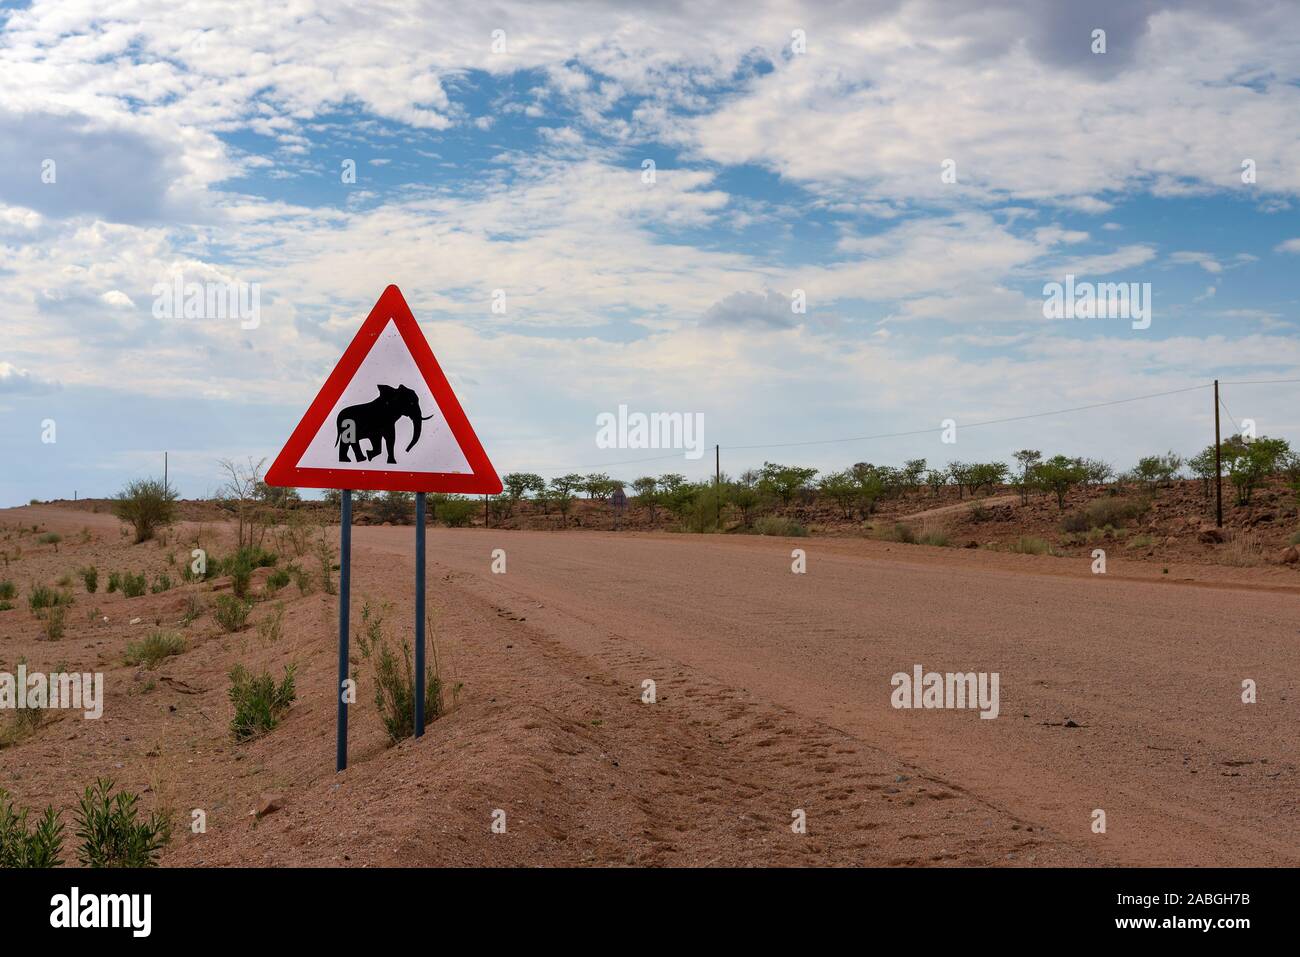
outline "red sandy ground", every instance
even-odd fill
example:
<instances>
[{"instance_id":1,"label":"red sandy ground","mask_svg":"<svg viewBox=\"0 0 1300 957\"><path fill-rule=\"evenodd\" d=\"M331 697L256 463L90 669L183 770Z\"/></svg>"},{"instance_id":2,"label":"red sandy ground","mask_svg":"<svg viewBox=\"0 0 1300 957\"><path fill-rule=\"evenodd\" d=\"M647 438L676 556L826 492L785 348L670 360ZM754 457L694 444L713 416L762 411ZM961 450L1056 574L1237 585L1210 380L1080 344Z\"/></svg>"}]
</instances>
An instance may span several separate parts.
<instances>
[{"instance_id":1,"label":"red sandy ground","mask_svg":"<svg viewBox=\"0 0 1300 957\"><path fill-rule=\"evenodd\" d=\"M0 752L0 784L28 806L71 808L80 789L100 774L143 794L143 805L173 812L178 827L162 861L169 865L889 865L1300 864L1295 731L1300 714L1300 575L1293 566L1222 567L1205 563L1199 543L1181 561L1116 549L1105 577L1090 574L1086 548L1067 558L905 545L847 536L803 539L601 531L429 530L429 597L444 669L463 685L456 708L415 741L387 748L366 661L351 721L351 768L333 773L336 598L290 587L256 606L249 628L229 636L206 614L187 627L177 624L188 593L227 587L223 580L130 599L103 593L109 570L177 573L197 526L182 523L164 545L130 545L113 518L92 506L0 510L0 551L23 550L0 574L20 586L16 609L0 612L0 668L103 670L109 685L102 720L59 712L32 736ZM361 527L354 532L353 609L384 606L390 637L409 636L413 589L411 528ZM976 712L891 709L889 676L918 664L939 671L999 671L1002 716L982 721ZM227 672L235 664L298 667L298 701L277 729L247 744L232 742ZM88 596L77 578L65 638L49 643L25 603L27 588L93 563L100 569L100 593ZM122 664L125 644L159 626L184 632L190 649L149 671ZM279 600L285 605L284 637L264 645L255 626ZM230 529L209 524L210 552L229 551ZM65 536L58 549L37 543L32 524ZM207 834L189 832L190 809L207 810ZM807 551L807 574L790 573L791 549ZM1259 703L1240 702L1242 679L1258 682ZM507 574L491 574L491 551L506 550ZM808 834L791 833L793 810L806 810ZM260 819L251 814L269 794L282 806ZM644 679L657 682L658 703L640 702ZM1090 831L1095 808L1107 811L1107 834ZM506 834L491 833L493 810L506 811Z\"/></svg>"}]
</instances>

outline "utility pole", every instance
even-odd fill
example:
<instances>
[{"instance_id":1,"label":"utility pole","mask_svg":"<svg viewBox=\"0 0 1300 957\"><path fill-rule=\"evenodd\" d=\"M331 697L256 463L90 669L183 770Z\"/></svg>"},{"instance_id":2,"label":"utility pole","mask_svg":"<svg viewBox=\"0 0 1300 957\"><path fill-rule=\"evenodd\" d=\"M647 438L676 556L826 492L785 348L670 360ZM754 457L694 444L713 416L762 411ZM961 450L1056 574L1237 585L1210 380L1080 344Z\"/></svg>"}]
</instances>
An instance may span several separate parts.
<instances>
[{"instance_id":1,"label":"utility pole","mask_svg":"<svg viewBox=\"0 0 1300 957\"><path fill-rule=\"evenodd\" d=\"M484 509L485 529L490 527L489 516L489 497L485 493L484 498Z\"/></svg>"},{"instance_id":2,"label":"utility pole","mask_svg":"<svg viewBox=\"0 0 1300 957\"><path fill-rule=\"evenodd\" d=\"M1221 528L1223 524L1222 509L1221 464L1220 419L1219 384L1219 380L1215 379L1214 384L1215 418L1215 431L1216 435L1215 448L1216 472L1216 521L1217 527Z\"/></svg>"},{"instance_id":3,"label":"utility pole","mask_svg":"<svg viewBox=\"0 0 1300 957\"><path fill-rule=\"evenodd\" d=\"M164 451L164 496L165 498L169 487L168 480L168 452Z\"/></svg>"},{"instance_id":4,"label":"utility pole","mask_svg":"<svg viewBox=\"0 0 1300 957\"><path fill-rule=\"evenodd\" d=\"M720 476L720 445L715 444L715 504L716 508L715 521L719 531L721 531L720 515L721 501Z\"/></svg>"}]
</instances>

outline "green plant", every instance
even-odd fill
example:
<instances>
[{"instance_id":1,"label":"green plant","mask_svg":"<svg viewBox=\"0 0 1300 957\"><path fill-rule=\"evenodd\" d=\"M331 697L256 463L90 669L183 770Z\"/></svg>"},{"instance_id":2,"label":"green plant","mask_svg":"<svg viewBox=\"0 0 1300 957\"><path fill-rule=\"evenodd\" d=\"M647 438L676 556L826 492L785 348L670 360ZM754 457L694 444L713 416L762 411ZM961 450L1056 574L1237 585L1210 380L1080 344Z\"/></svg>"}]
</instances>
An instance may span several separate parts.
<instances>
[{"instance_id":1,"label":"green plant","mask_svg":"<svg viewBox=\"0 0 1300 957\"><path fill-rule=\"evenodd\" d=\"M62 865L63 825L53 807L47 806L43 814L29 828L28 823L29 809L16 807L7 791L0 787L0 869L23 868L52 868Z\"/></svg>"},{"instance_id":2,"label":"green plant","mask_svg":"<svg viewBox=\"0 0 1300 957\"><path fill-rule=\"evenodd\" d=\"M384 636L382 615L375 613L367 603L362 612L363 628L359 631L358 640L364 659L374 661L375 702L391 744L396 744L414 733L415 672L410 641L402 640L399 655L390 648ZM426 663L424 714L430 722L444 713L443 686L436 641L432 641L433 621L429 618L426 630L426 648L432 661Z\"/></svg>"},{"instance_id":3,"label":"green plant","mask_svg":"<svg viewBox=\"0 0 1300 957\"><path fill-rule=\"evenodd\" d=\"M270 594L274 594L288 585L291 575L290 570L283 568L276 568L268 577L266 583L266 591Z\"/></svg>"},{"instance_id":4,"label":"green plant","mask_svg":"<svg viewBox=\"0 0 1300 957\"><path fill-rule=\"evenodd\" d=\"M121 574L117 572L111 572L109 575L107 590L108 593L112 593L120 590L122 585Z\"/></svg>"},{"instance_id":5,"label":"green plant","mask_svg":"<svg viewBox=\"0 0 1300 957\"><path fill-rule=\"evenodd\" d=\"M204 612L204 606L202 598L197 592L192 592L186 595L186 602L181 621L183 625L187 626L200 617Z\"/></svg>"},{"instance_id":6,"label":"green plant","mask_svg":"<svg viewBox=\"0 0 1300 957\"><path fill-rule=\"evenodd\" d=\"M41 544L49 544L54 546L55 553L58 551L58 545L62 540L62 536L57 533L50 532L40 535L37 541Z\"/></svg>"},{"instance_id":7,"label":"green plant","mask_svg":"<svg viewBox=\"0 0 1300 957\"><path fill-rule=\"evenodd\" d=\"M268 670L254 676L243 664L237 664L229 674L232 685L228 695L236 710L230 726L236 741L243 741L273 729L296 698L294 679L295 665L286 666L282 681L277 685Z\"/></svg>"},{"instance_id":8,"label":"green plant","mask_svg":"<svg viewBox=\"0 0 1300 957\"><path fill-rule=\"evenodd\" d=\"M48 610L43 623L43 629L47 640L59 640L64 636L66 607L62 605L55 605Z\"/></svg>"},{"instance_id":9,"label":"green plant","mask_svg":"<svg viewBox=\"0 0 1300 957\"><path fill-rule=\"evenodd\" d=\"M918 535L916 540L918 544L940 547L947 547L950 543L950 538L946 531L942 529L932 529L926 528Z\"/></svg>"},{"instance_id":10,"label":"green plant","mask_svg":"<svg viewBox=\"0 0 1300 957\"><path fill-rule=\"evenodd\" d=\"M915 544L917 541L917 533L914 527L908 524L902 522L898 522L893 526L892 535L892 539L899 542L909 544Z\"/></svg>"},{"instance_id":11,"label":"green plant","mask_svg":"<svg viewBox=\"0 0 1300 957\"><path fill-rule=\"evenodd\" d=\"M81 576L87 592L92 594L96 592L98 587L98 570L93 566L87 566L81 570Z\"/></svg>"},{"instance_id":12,"label":"green plant","mask_svg":"<svg viewBox=\"0 0 1300 957\"><path fill-rule=\"evenodd\" d=\"M154 479L143 479L130 482L116 497L113 504L114 515L134 528L136 544L152 539L158 527L171 524L175 514L175 494L161 482Z\"/></svg>"},{"instance_id":13,"label":"green plant","mask_svg":"<svg viewBox=\"0 0 1300 957\"><path fill-rule=\"evenodd\" d=\"M792 520L779 516L768 515L759 517L755 520L752 527L755 534L790 537L804 537L808 535L808 530L803 526Z\"/></svg>"},{"instance_id":14,"label":"green plant","mask_svg":"<svg viewBox=\"0 0 1300 957\"><path fill-rule=\"evenodd\" d=\"M224 630L232 633L240 630L245 627L251 606L248 602L236 596L223 594L217 597L214 613L214 617Z\"/></svg>"},{"instance_id":15,"label":"green plant","mask_svg":"<svg viewBox=\"0 0 1300 957\"><path fill-rule=\"evenodd\" d=\"M1063 530L1071 532L1085 532L1089 529L1110 526L1121 528L1130 522L1141 518L1150 509L1150 500L1145 498L1126 498L1114 496L1103 496L1068 514L1062 521Z\"/></svg>"},{"instance_id":16,"label":"green plant","mask_svg":"<svg viewBox=\"0 0 1300 957\"><path fill-rule=\"evenodd\" d=\"M10 580L0 581L0 600L11 600L16 597L17 591L15 584Z\"/></svg>"},{"instance_id":17,"label":"green plant","mask_svg":"<svg viewBox=\"0 0 1300 957\"><path fill-rule=\"evenodd\" d=\"M310 571L293 565L290 569L295 584L298 588L301 595L306 595L311 592L313 585L313 580Z\"/></svg>"},{"instance_id":18,"label":"green plant","mask_svg":"<svg viewBox=\"0 0 1300 957\"><path fill-rule=\"evenodd\" d=\"M1008 546L1010 551L1023 554L1043 555L1051 553L1051 546L1044 540L1034 536L1022 536Z\"/></svg>"},{"instance_id":19,"label":"green plant","mask_svg":"<svg viewBox=\"0 0 1300 957\"><path fill-rule=\"evenodd\" d=\"M41 584L32 586L29 590L28 597L29 608L34 614L42 609L72 605L74 600L70 592L60 591L45 585Z\"/></svg>"},{"instance_id":20,"label":"green plant","mask_svg":"<svg viewBox=\"0 0 1300 957\"><path fill-rule=\"evenodd\" d=\"M321 568L321 580L323 589L328 596L336 594L336 589L332 575L332 569L336 552L335 547L331 539L327 537L322 528L315 544L314 549L316 556Z\"/></svg>"},{"instance_id":21,"label":"green plant","mask_svg":"<svg viewBox=\"0 0 1300 957\"><path fill-rule=\"evenodd\" d=\"M143 573L135 574L127 572L121 575L120 582L120 587L123 595L128 598L140 597L144 595L147 589L147 579Z\"/></svg>"},{"instance_id":22,"label":"green plant","mask_svg":"<svg viewBox=\"0 0 1300 957\"><path fill-rule=\"evenodd\" d=\"M152 670L165 658L183 653L187 646L185 639L177 632L153 631L140 641L127 643L124 661L128 665L142 665Z\"/></svg>"},{"instance_id":23,"label":"green plant","mask_svg":"<svg viewBox=\"0 0 1300 957\"><path fill-rule=\"evenodd\" d=\"M477 509L477 505L473 500L457 496L450 496L443 503L440 510L442 519L448 527L456 528L468 526Z\"/></svg>"},{"instance_id":24,"label":"green plant","mask_svg":"<svg viewBox=\"0 0 1300 957\"><path fill-rule=\"evenodd\" d=\"M113 794L113 783L111 779L100 778L85 790L75 814L75 834L81 842L78 852L78 861L86 867L155 867L159 853L170 838L170 823L166 816L156 811L145 821L138 818L138 796L126 790Z\"/></svg>"},{"instance_id":25,"label":"green plant","mask_svg":"<svg viewBox=\"0 0 1300 957\"><path fill-rule=\"evenodd\" d=\"M284 606L282 602L277 602L271 612L258 623L258 629L259 637L264 644L272 644L278 641L283 632Z\"/></svg>"},{"instance_id":26,"label":"green plant","mask_svg":"<svg viewBox=\"0 0 1300 957\"><path fill-rule=\"evenodd\" d=\"M151 593L158 594L170 590L172 586L172 582L169 575L165 573L159 573L156 577L151 589Z\"/></svg>"}]
</instances>

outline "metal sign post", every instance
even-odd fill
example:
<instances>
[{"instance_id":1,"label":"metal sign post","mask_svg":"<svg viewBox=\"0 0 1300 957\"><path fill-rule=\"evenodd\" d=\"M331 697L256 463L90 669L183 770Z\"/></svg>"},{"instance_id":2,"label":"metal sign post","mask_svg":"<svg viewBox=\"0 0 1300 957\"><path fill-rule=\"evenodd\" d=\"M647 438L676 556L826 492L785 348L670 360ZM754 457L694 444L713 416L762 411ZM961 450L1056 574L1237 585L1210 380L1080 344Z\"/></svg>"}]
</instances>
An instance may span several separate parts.
<instances>
[{"instance_id":1,"label":"metal sign post","mask_svg":"<svg viewBox=\"0 0 1300 957\"><path fill-rule=\"evenodd\" d=\"M352 499L350 489L343 489L342 495L340 545L339 618L338 695L336 757L336 771L342 772L347 766L347 705L346 683L348 679L349 639L350 554ZM330 573L327 567L324 574Z\"/></svg>"},{"instance_id":2,"label":"metal sign post","mask_svg":"<svg viewBox=\"0 0 1300 957\"><path fill-rule=\"evenodd\" d=\"M417 739L424 734L425 674L425 586L426 582L425 567L425 527L426 493L420 491L416 494L415 589L415 673L414 734Z\"/></svg>"}]
</instances>

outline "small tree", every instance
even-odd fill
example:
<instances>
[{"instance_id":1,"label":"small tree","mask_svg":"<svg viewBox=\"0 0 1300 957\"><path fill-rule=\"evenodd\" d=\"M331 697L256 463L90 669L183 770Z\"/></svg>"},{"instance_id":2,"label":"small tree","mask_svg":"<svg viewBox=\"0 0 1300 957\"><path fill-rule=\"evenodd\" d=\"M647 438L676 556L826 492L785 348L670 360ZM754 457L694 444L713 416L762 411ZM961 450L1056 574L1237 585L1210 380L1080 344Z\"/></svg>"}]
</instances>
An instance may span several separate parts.
<instances>
[{"instance_id":1,"label":"small tree","mask_svg":"<svg viewBox=\"0 0 1300 957\"><path fill-rule=\"evenodd\" d=\"M1195 456L1189 459L1187 464L1196 476L1201 480L1205 497L1208 501L1211 494L1213 481L1216 477L1216 450L1214 445L1209 445Z\"/></svg>"},{"instance_id":2,"label":"small tree","mask_svg":"<svg viewBox=\"0 0 1300 957\"><path fill-rule=\"evenodd\" d=\"M511 515L518 502L529 492L537 493L545 490L546 484L542 477L533 473L519 472L503 476L502 481L505 491L506 503L506 516Z\"/></svg>"},{"instance_id":3,"label":"small tree","mask_svg":"<svg viewBox=\"0 0 1300 957\"><path fill-rule=\"evenodd\" d=\"M116 497L113 504L113 513L121 520L134 528L136 544L152 539L158 527L172 524L175 514L175 494L160 481L155 479L142 479L130 482Z\"/></svg>"},{"instance_id":4,"label":"small tree","mask_svg":"<svg viewBox=\"0 0 1300 957\"><path fill-rule=\"evenodd\" d=\"M851 519L861 494L861 488L850 470L826 474L818 483L818 491L833 501L842 511L846 519Z\"/></svg>"},{"instance_id":5,"label":"small tree","mask_svg":"<svg viewBox=\"0 0 1300 957\"><path fill-rule=\"evenodd\" d=\"M245 464L237 463L229 459L223 459L218 462L228 478L217 493L222 506L237 516L237 547L260 547L265 531L264 525L258 532L261 516L261 507L257 492L262 482L262 474L265 458L255 461L250 456ZM354 500L359 501L358 495L354 492Z\"/></svg>"},{"instance_id":6,"label":"small tree","mask_svg":"<svg viewBox=\"0 0 1300 957\"><path fill-rule=\"evenodd\" d=\"M658 482L656 478L649 476L643 476L633 481L632 487L637 499L638 504L647 509L651 524L655 519L655 513L658 502Z\"/></svg>"},{"instance_id":7,"label":"small tree","mask_svg":"<svg viewBox=\"0 0 1300 957\"><path fill-rule=\"evenodd\" d=\"M788 506L795 495L807 486L818 473L818 469L793 466L787 466L765 462L760 472L760 487L780 498L783 506Z\"/></svg>"},{"instance_id":8,"label":"small tree","mask_svg":"<svg viewBox=\"0 0 1300 957\"><path fill-rule=\"evenodd\" d=\"M580 487L584 481L583 476L574 473L552 479L550 485L550 500L560 512L563 524L567 524L567 517L572 505L574 491Z\"/></svg>"},{"instance_id":9,"label":"small tree","mask_svg":"<svg viewBox=\"0 0 1300 957\"><path fill-rule=\"evenodd\" d=\"M1254 490L1262 481L1277 470L1279 465L1287 460L1290 454L1289 444L1286 440L1269 438L1264 436L1248 441L1239 436L1234 436L1228 441L1223 443L1223 456L1231 479L1237 490L1237 505L1242 506L1249 504Z\"/></svg>"},{"instance_id":10,"label":"small tree","mask_svg":"<svg viewBox=\"0 0 1300 957\"><path fill-rule=\"evenodd\" d=\"M1014 453L1014 457L1021 469L1020 475L1017 482L1017 486L1020 492L1022 504L1027 504L1030 490L1033 484L1033 473L1042 460L1042 454L1040 450L1023 449Z\"/></svg>"},{"instance_id":11,"label":"small tree","mask_svg":"<svg viewBox=\"0 0 1300 957\"><path fill-rule=\"evenodd\" d=\"M1057 455L1035 467L1034 475L1037 486L1056 495L1059 510L1064 510L1065 499L1070 489L1084 480L1086 476L1084 467L1079 459L1072 459L1062 455Z\"/></svg>"}]
</instances>

